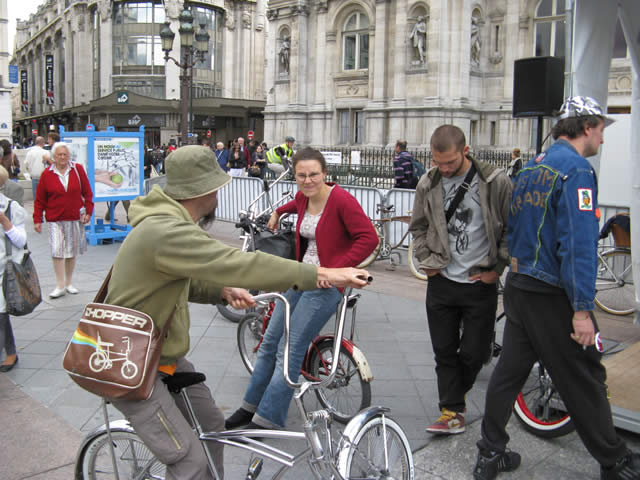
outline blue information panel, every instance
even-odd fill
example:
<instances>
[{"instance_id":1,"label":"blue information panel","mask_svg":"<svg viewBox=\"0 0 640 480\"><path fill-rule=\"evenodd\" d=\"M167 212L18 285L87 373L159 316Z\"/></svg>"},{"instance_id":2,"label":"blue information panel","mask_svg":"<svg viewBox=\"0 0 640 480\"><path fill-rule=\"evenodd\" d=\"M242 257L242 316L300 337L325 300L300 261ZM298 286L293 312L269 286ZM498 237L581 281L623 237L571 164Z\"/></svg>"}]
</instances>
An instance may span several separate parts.
<instances>
[{"instance_id":1,"label":"blue information panel","mask_svg":"<svg viewBox=\"0 0 640 480\"><path fill-rule=\"evenodd\" d=\"M110 202L110 223L106 224L92 215L90 224L86 226L87 239L91 245L97 245L107 239L114 240L123 240L131 229L130 225L122 225L115 223L114 207L117 200L131 200L143 194L144 170L144 126L140 127L138 132L116 132L112 126L103 132L96 132L94 125L88 124L85 132L67 132L60 126L61 140L69 144L72 161L82 164L87 172L94 195L94 202Z\"/></svg>"},{"instance_id":2,"label":"blue information panel","mask_svg":"<svg viewBox=\"0 0 640 480\"><path fill-rule=\"evenodd\" d=\"M9 65L9 83L17 85L19 82L18 78L19 78L18 66L16 65Z\"/></svg>"}]
</instances>

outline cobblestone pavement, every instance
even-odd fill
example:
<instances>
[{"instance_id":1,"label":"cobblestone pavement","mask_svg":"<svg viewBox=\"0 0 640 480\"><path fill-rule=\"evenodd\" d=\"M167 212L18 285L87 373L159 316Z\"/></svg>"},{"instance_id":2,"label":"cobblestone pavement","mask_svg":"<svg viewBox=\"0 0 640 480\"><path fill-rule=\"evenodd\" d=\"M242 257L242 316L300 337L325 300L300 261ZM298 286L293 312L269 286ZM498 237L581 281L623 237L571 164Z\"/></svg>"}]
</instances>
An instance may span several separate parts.
<instances>
[{"instance_id":1,"label":"cobblestone pavement","mask_svg":"<svg viewBox=\"0 0 640 480\"><path fill-rule=\"evenodd\" d=\"M82 436L103 422L99 399L76 386L62 369L61 362L65 346L76 326L83 306L92 300L119 248L119 244L95 246L78 259L74 283L82 292L51 301L47 295L55 283L46 237L34 233L30 220L27 226L29 242L42 284L43 302L32 315L12 319L20 360L16 369L0 376L0 424L3 434L0 443L0 479L69 479L73 477L72 465ZM372 403L392 408L391 415L404 427L414 452L417 479L471 479L486 388L494 364L482 369L474 388L468 395L467 433L453 437L436 439L424 433L424 428L439 416L433 354L427 329L424 302L426 284L412 277L405 264L391 271L385 262L377 262L370 269L374 276L374 283L362 292L357 311L358 324L356 342L365 354L373 370ZM191 305L191 350L188 356L205 375L217 402L228 416L239 405L250 378L240 360L236 344L236 325L224 319L212 305ZM598 465L585 450L575 433L555 440L541 440L527 433L512 419L510 426L513 449L523 454L523 466L517 471L499 478L536 479L599 479ZM624 346L640 340L640 329L625 319L602 316L600 321L603 334L612 344ZM225 455L227 479L242 478L251 457L227 448ZM214 236L230 244L238 244L233 225L219 221L212 229ZM312 478L307 469L297 467L284 478ZM298 429L302 425L293 406L289 412L288 427ZM635 449L640 449L640 440L637 435L621 432ZM312 394L308 394L305 403L309 408L319 405ZM264 477L275 468L266 461ZM97 204L98 214L104 213L104 204ZM116 216L124 219L124 211L119 207ZM338 431L344 427L337 423L333 428ZM275 441L277 446L292 447ZM29 213L33 204L27 203Z\"/></svg>"}]
</instances>

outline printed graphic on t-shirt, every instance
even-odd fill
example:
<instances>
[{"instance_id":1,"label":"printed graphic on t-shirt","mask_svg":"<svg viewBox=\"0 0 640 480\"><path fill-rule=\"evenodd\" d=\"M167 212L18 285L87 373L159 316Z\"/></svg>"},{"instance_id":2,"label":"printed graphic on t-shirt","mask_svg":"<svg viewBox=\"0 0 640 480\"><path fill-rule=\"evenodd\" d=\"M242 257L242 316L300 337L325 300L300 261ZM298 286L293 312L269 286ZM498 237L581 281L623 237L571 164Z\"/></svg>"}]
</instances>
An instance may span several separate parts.
<instances>
[{"instance_id":1,"label":"printed graphic on t-shirt","mask_svg":"<svg viewBox=\"0 0 640 480\"><path fill-rule=\"evenodd\" d=\"M471 186L462 201L458 205L448 225L448 234L455 238L455 246L457 254L462 254L467 251L469 244L469 226L473 220L473 211L471 207L466 205L469 201L474 202L478 207L480 204L480 199L477 179L474 178ZM458 186L454 183L447 186L444 193L445 197L444 201L445 211L446 212L456 195Z\"/></svg>"},{"instance_id":2,"label":"printed graphic on t-shirt","mask_svg":"<svg viewBox=\"0 0 640 480\"><path fill-rule=\"evenodd\" d=\"M586 188L578 188L578 200L579 210L584 211L593 211L594 206L593 205L593 198L592 189Z\"/></svg>"}]
</instances>

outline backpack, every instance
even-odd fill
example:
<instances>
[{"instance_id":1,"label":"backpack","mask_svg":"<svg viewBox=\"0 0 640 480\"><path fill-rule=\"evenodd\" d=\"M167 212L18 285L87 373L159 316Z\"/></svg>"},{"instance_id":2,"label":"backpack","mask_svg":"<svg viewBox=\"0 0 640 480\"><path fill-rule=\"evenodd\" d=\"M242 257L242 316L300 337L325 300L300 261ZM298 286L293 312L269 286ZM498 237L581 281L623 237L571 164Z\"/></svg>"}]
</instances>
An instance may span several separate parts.
<instances>
[{"instance_id":1,"label":"backpack","mask_svg":"<svg viewBox=\"0 0 640 480\"><path fill-rule=\"evenodd\" d=\"M426 169L424 165L420 162L416 160L411 156L410 158L413 169L413 176L418 179L423 175L426 173Z\"/></svg>"}]
</instances>

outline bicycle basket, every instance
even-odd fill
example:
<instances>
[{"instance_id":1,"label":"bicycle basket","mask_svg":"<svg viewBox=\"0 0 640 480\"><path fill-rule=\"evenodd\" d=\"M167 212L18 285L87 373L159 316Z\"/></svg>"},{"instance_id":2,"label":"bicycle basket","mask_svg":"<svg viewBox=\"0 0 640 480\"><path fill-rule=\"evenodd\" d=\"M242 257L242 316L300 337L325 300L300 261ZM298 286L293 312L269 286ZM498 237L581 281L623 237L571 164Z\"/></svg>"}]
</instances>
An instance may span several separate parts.
<instances>
[{"instance_id":1,"label":"bicycle basket","mask_svg":"<svg viewBox=\"0 0 640 480\"><path fill-rule=\"evenodd\" d=\"M255 235L255 249L267 253L292 260L296 260L296 235L294 231L290 230L285 230L274 234L269 231L264 231Z\"/></svg>"}]
</instances>

